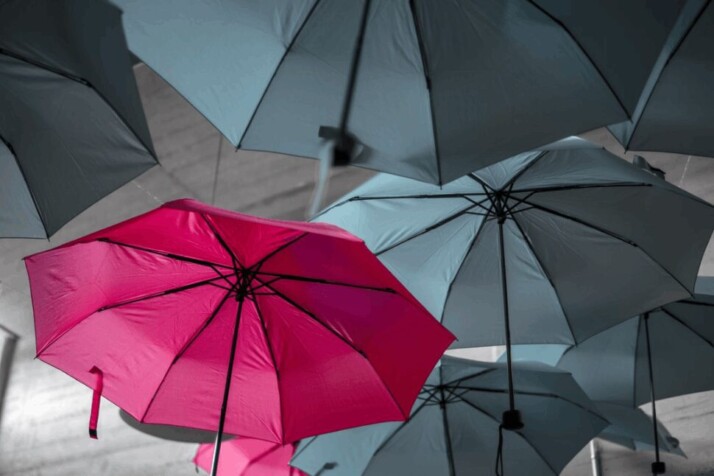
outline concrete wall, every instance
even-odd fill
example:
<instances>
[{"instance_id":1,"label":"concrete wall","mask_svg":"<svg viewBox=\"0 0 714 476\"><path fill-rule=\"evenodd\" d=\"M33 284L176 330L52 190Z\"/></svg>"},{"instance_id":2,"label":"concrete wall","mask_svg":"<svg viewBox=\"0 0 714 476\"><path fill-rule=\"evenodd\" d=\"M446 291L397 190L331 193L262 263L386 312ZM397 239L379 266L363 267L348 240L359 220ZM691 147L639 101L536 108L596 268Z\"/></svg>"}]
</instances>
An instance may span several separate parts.
<instances>
[{"instance_id":1,"label":"concrete wall","mask_svg":"<svg viewBox=\"0 0 714 476\"><path fill-rule=\"evenodd\" d=\"M34 359L33 327L27 280L21 258L150 209L165 201L181 197L192 197L211 202L219 138L217 131L150 70L140 65L136 71L152 134L163 168L155 168L94 206L62 230L50 241L0 240L0 322L20 335L0 426L0 476L72 476L90 474L108 476L149 475L154 476L195 474L190 461L195 450L195 445L171 443L141 435L128 427L119 419L117 408L104 400L100 421L100 441L87 438L87 422L92 392L64 374ZM316 164L312 161L261 153L237 152L224 140L222 148L215 203L220 206L265 216L302 219L313 186ZM691 460L667 459L671 474L692 475L714 474L714 416L714 404L709 393L665 401L659 406L662 419L680 440ZM709 200L714 201L714 162L695 158L678 158L662 155L655 157L654 164L669 171L669 180ZM647 475L649 455L637 455L610 445L603 448L603 465L606 475ZM331 182L330 199L334 199L370 176L369 172L357 169L345 169L336 173ZM586 453L578 456L564 473L570 476L590 474ZM714 274L714 253L708 251L703 269L706 274ZM597 132L590 137L609 143L613 142L605 133ZM489 359L490 350L479 354Z\"/></svg>"}]
</instances>

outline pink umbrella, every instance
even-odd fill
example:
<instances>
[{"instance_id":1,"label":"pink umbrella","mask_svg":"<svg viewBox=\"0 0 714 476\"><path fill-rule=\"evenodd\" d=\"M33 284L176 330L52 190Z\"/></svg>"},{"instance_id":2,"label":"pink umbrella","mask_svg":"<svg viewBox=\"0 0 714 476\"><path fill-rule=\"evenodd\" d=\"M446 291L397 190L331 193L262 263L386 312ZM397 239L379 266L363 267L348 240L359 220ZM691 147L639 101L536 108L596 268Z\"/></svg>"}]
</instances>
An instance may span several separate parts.
<instances>
[{"instance_id":1,"label":"pink umbrella","mask_svg":"<svg viewBox=\"0 0 714 476\"><path fill-rule=\"evenodd\" d=\"M221 444L223 457L218 467L218 476L307 476L303 472L289 465L296 447L292 444L285 445L249 438L240 438L235 440L226 441ZM214 444L201 444L193 460L196 466L206 471L210 471Z\"/></svg>"},{"instance_id":2,"label":"pink umbrella","mask_svg":"<svg viewBox=\"0 0 714 476\"><path fill-rule=\"evenodd\" d=\"M175 425L217 431L217 442L224 432L283 443L309 436L372 423L406 419L426 377L453 338L379 262L361 240L334 226L264 219L222 210L189 200L180 200L57 248L26 258L35 317L37 356L96 391L89 434L95 433L100 393L141 422ZM219 445L213 462L217 466Z\"/></svg>"}]
</instances>

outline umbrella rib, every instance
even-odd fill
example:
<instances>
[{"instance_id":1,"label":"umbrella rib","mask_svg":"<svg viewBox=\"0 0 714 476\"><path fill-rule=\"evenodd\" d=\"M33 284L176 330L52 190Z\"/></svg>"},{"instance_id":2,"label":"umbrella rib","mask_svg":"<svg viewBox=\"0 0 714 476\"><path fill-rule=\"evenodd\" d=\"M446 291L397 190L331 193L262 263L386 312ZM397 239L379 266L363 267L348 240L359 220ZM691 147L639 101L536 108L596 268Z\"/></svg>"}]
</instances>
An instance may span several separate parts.
<instances>
[{"instance_id":1,"label":"umbrella rib","mask_svg":"<svg viewBox=\"0 0 714 476\"><path fill-rule=\"evenodd\" d=\"M517 180L522 176L533 166L541 159L551 151L540 151L536 156L532 158L530 162L526 164L523 168L513 175L506 184L501 188L504 189L510 187L511 189Z\"/></svg>"},{"instance_id":2,"label":"umbrella rib","mask_svg":"<svg viewBox=\"0 0 714 476\"><path fill-rule=\"evenodd\" d=\"M627 121L631 116L629 112L609 81L598 65L576 37L565 24L542 7L532 0L528 0L529 3L552 21L562 28L590 63L612 95L615 99L620 108L624 113Z\"/></svg>"},{"instance_id":3,"label":"umbrella rib","mask_svg":"<svg viewBox=\"0 0 714 476\"><path fill-rule=\"evenodd\" d=\"M259 271L255 273L258 276L266 276L276 278L278 278L269 282L272 283L279 280L285 280L305 282L330 285L341 286L359 289L363 289L372 291L390 293L394 294L396 291L390 288L376 287L329 280L317 278L313 278L297 275L275 273ZM270 284L261 282L261 284L258 288L265 286L270 288Z\"/></svg>"},{"instance_id":4,"label":"umbrella rib","mask_svg":"<svg viewBox=\"0 0 714 476\"><path fill-rule=\"evenodd\" d=\"M113 240L113 239L103 237L96 240L102 242L103 242L126 248L132 249L169 258L180 261L182 261L209 267L216 268L233 269L232 267L205 260L197 259L172 253L159 251L144 247L129 244Z\"/></svg>"},{"instance_id":5,"label":"umbrella rib","mask_svg":"<svg viewBox=\"0 0 714 476\"><path fill-rule=\"evenodd\" d=\"M277 74L298 38L301 34L305 26L309 21L321 0L315 0L300 26L295 33L295 34L286 47L284 52L276 66L267 84L246 125L236 146L236 150L242 147L242 142L251 126L255 117L263 102Z\"/></svg>"},{"instance_id":6,"label":"umbrella rib","mask_svg":"<svg viewBox=\"0 0 714 476\"><path fill-rule=\"evenodd\" d=\"M469 212L471 210L478 206L469 202L470 204L465 208L451 215L450 215L420 231L397 242L381 250L374 252L377 257L397 247L402 245L411 240L417 238L458 218Z\"/></svg>"},{"instance_id":7,"label":"umbrella rib","mask_svg":"<svg viewBox=\"0 0 714 476\"><path fill-rule=\"evenodd\" d=\"M714 343L713 343L702 335L676 315L664 307L661 308L661 311L668 315L674 320L705 342L711 347L714 347Z\"/></svg>"},{"instance_id":8,"label":"umbrella rib","mask_svg":"<svg viewBox=\"0 0 714 476\"><path fill-rule=\"evenodd\" d=\"M525 391L514 390L514 392L520 395L548 398L552 398L564 401L585 411L603 420L606 420L595 412L574 401L557 394L552 393ZM448 387L466 390L473 392L494 393L507 394L509 390L501 389L493 389L482 387L454 386L450 386Z\"/></svg>"},{"instance_id":9,"label":"umbrella rib","mask_svg":"<svg viewBox=\"0 0 714 476\"><path fill-rule=\"evenodd\" d=\"M554 475L558 475L560 472L555 469L551 464L538 449L531 443L529 439L524 436L520 431L511 431L510 433L517 435L534 451L549 468L553 471ZM461 397L458 399L475 410L485 415L493 420L500 425L501 423L500 419L496 418L492 415L471 402Z\"/></svg>"},{"instance_id":10,"label":"umbrella rib","mask_svg":"<svg viewBox=\"0 0 714 476\"><path fill-rule=\"evenodd\" d=\"M200 281L195 282L174 288L172 288L148 295L135 298L104 306L98 309L94 312L100 312L131 304L181 292L205 285L211 285L214 281L221 280L229 276L235 276L231 274L232 275L222 275Z\"/></svg>"},{"instance_id":11,"label":"umbrella rib","mask_svg":"<svg viewBox=\"0 0 714 476\"><path fill-rule=\"evenodd\" d=\"M553 289L559 306L560 307L574 343L578 341L575 335L569 318L553 280L551 276L540 259L535 250L530 239L525 232L521 225L513 214L510 216L522 235L527 246L543 272L544 275Z\"/></svg>"},{"instance_id":12,"label":"umbrella rib","mask_svg":"<svg viewBox=\"0 0 714 476\"><path fill-rule=\"evenodd\" d=\"M39 203L31 187L24 169L12 145L0 134L0 140L7 148L14 159L17 166L21 174L34 205L46 236L49 240L48 228L39 205Z\"/></svg>"},{"instance_id":13,"label":"umbrella rib","mask_svg":"<svg viewBox=\"0 0 714 476\"><path fill-rule=\"evenodd\" d=\"M223 237L219 232L217 226L203 213L199 213L210 229L221 246L228 254L231 258L233 262L235 267L243 267L240 263L240 261L237 257L233 251L227 244Z\"/></svg>"},{"instance_id":14,"label":"umbrella rib","mask_svg":"<svg viewBox=\"0 0 714 476\"><path fill-rule=\"evenodd\" d=\"M0 48L0 55L3 55L60 76L83 85L89 88L102 99L102 100L116 115L143 147L147 150L154 160L158 163L158 160L152 146L150 148L136 132L130 123L126 120L106 97L86 79L56 68L1 47Z\"/></svg>"},{"instance_id":15,"label":"umbrella rib","mask_svg":"<svg viewBox=\"0 0 714 476\"><path fill-rule=\"evenodd\" d=\"M141 419L138 421L143 422L155 400L156 396L163 385L168 375L175 364L195 341L202 332L207 328L217 315L232 293L229 290L223 297L216 308L182 347L172 360L162 378L144 412Z\"/></svg>"},{"instance_id":16,"label":"umbrella rib","mask_svg":"<svg viewBox=\"0 0 714 476\"><path fill-rule=\"evenodd\" d=\"M287 248L303 238L309 234L305 232L295 238L283 244L274 250L269 253L254 264L250 268L258 271L262 265L271 258L277 254L283 251Z\"/></svg>"},{"instance_id":17,"label":"umbrella rib","mask_svg":"<svg viewBox=\"0 0 714 476\"><path fill-rule=\"evenodd\" d=\"M447 457L449 465L449 472L450 476L455 476L455 463L453 455L452 441L448 422L447 407L447 403L444 396L444 387L440 385L439 392L441 397L440 408L442 415L443 428L444 430L447 453ZM439 366L439 373L440 381L443 381L443 368Z\"/></svg>"},{"instance_id":18,"label":"umbrella rib","mask_svg":"<svg viewBox=\"0 0 714 476\"><path fill-rule=\"evenodd\" d=\"M283 293L273 287L272 285L266 284L267 287L272 290L275 294L299 311L312 319L322 327L327 330L347 345L354 351L370 362L364 350L358 348L350 341L328 325L325 322L318 318L316 314L311 312L293 300ZM408 414L406 415L388 385L386 385L379 374L375 370L375 374L379 377L379 380L387 393L389 394L392 401L399 411L401 415L408 418ZM263 284L257 276L255 279Z\"/></svg>"},{"instance_id":19,"label":"umbrella rib","mask_svg":"<svg viewBox=\"0 0 714 476\"><path fill-rule=\"evenodd\" d=\"M281 298L297 310L311 318L321 326L337 337L347 345L354 351L366 358L366 354L347 339L329 326L314 314L293 300L283 293L279 291L269 284L261 282L259 278L254 278L263 285L273 291L277 296Z\"/></svg>"},{"instance_id":20,"label":"umbrella rib","mask_svg":"<svg viewBox=\"0 0 714 476\"><path fill-rule=\"evenodd\" d=\"M690 295L692 294L687 287L663 265L656 260L646 251L636 243L615 233L578 218L573 217L544 206L523 199L522 202L542 211L574 222L602 233L631 246L639 250L650 260L663 270Z\"/></svg>"},{"instance_id":21,"label":"umbrella rib","mask_svg":"<svg viewBox=\"0 0 714 476\"><path fill-rule=\"evenodd\" d=\"M657 77L653 84L641 109L637 120L633 122L634 116L629 120L634 124L633 129L627 138L627 142L624 145L625 152L629 150L630 145L641 122L641 118L647 108L657 86L665 70L672 59L677 53L710 4L709 0L701 4L702 5L694 18L690 22L685 32L678 38L676 46L672 50L664 64L657 74ZM638 111L636 107L635 113ZM641 99L640 96L638 103Z\"/></svg>"},{"instance_id":22,"label":"umbrella rib","mask_svg":"<svg viewBox=\"0 0 714 476\"><path fill-rule=\"evenodd\" d=\"M400 423L398 427L381 443L373 453L373 455L370 461L370 465L374 457L384 449L398 433L418 415L421 410L428 405L422 404L412 413L408 419Z\"/></svg>"},{"instance_id":23,"label":"umbrella rib","mask_svg":"<svg viewBox=\"0 0 714 476\"><path fill-rule=\"evenodd\" d=\"M481 222L466 250L462 259L453 277L450 282L444 298L440 322L445 325L444 321L445 317L444 315L447 303L451 294L453 287L468 257L474 248L481 235L484 226L487 221L485 218Z\"/></svg>"},{"instance_id":24,"label":"umbrella rib","mask_svg":"<svg viewBox=\"0 0 714 476\"><path fill-rule=\"evenodd\" d=\"M585 189L602 188L616 188L639 187L653 187L654 185L650 183L640 182L616 182L618 183L600 184L587 184L567 185L544 187L538 187L512 190L512 193L529 193L533 194L538 193Z\"/></svg>"},{"instance_id":25,"label":"umbrella rib","mask_svg":"<svg viewBox=\"0 0 714 476\"><path fill-rule=\"evenodd\" d=\"M261 323L261 327L269 352L272 364L275 371L277 385L278 389L280 413L281 435L284 433L283 410L283 401L281 387L280 372L272 345L267 328L267 324L264 318L256 296L251 288L251 293L253 297L253 301L256 309L257 314Z\"/></svg>"},{"instance_id":26,"label":"umbrella rib","mask_svg":"<svg viewBox=\"0 0 714 476\"><path fill-rule=\"evenodd\" d=\"M423 38L419 22L416 6L414 0L410 0L409 4L421 61L429 100L429 107L435 156L436 160L439 186L443 183L441 157L437 129L437 122L434 113L434 105L433 96L431 91L432 87L431 76L430 70Z\"/></svg>"}]
</instances>

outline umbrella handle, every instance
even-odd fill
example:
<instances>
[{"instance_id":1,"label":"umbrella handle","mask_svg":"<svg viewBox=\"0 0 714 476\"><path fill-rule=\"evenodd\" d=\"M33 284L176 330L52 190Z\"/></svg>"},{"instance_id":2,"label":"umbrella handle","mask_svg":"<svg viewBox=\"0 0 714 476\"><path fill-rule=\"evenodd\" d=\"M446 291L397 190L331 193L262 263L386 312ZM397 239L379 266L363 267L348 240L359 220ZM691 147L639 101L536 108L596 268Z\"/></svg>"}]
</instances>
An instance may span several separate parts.
<instances>
[{"instance_id":1,"label":"umbrella handle","mask_svg":"<svg viewBox=\"0 0 714 476\"><path fill-rule=\"evenodd\" d=\"M95 379L89 424L89 436L93 439L98 439L97 429L102 391L103 393L103 371L95 366L90 371L90 373L95 375Z\"/></svg>"},{"instance_id":2,"label":"umbrella handle","mask_svg":"<svg viewBox=\"0 0 714 476\"><path fill-rule=\"evenodd\" d=\"M652 404L652 415L655 450L655 460L651 465L652 474L655 475L666 473L666 464L660 460L659 436L659 432L657 424L656 401L654 377L651 350L649 326L650 313L646 312L643 317L644 321L647 346L647 351L650 389Z\"/></svg>"}]
</instances>

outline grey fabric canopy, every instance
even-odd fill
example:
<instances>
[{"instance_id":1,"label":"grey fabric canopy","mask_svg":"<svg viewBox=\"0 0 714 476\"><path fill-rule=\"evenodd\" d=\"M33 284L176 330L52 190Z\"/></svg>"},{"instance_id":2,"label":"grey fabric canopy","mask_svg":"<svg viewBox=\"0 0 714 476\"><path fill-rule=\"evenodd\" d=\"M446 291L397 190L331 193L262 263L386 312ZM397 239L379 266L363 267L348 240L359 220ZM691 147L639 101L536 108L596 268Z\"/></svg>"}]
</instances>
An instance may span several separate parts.
<instances>
[{"instance_id":1,"label":"grey fabric canopy","mask_svg":"<svg viewBox=\"0 0 714 476\"><path fill-rule=\"evenodd\" d=\"M637 99L682 4L668 0L580 0L571 3L552 0L375 0L370 10L348 128L363 146L353 164L433 183L445 183L494 162L567 136L625 120L633 113ZM181 93L237 147L318 158L325 143L318 134L322 126L337 128L364 0L112 0L122 8L130 49Z\"/></svg>"},{"instance_id":2,"label":"grey fabric canopy","mask_svg":"<svg viewBox=\"0 0 714 476\"><path fill-rule=\"evenodd\" d=\"M572 373L592 399L630 406L636 406L651 401L648 361L647 328L645 324L647 320L650 334L653 376L658 399L714 389L714 295L697 295L693 298L669 304L649 313L648 320L643 315L635 317L601 333L566 351L557 366Z\"/></svg>"},{"instance_id":3,"label":"grey fabric canopy","mask_svg":"<svg viewBox=\"0 0 714 476\"><path fill-rule=\"evenodd\" d=\"M635 451L654 451L655 447L654 438L652 430L652 419L640 409L602 402L596 402L597 409L610 424L600 433L598 437ZM658 444L663 451L685 457L684 453L679 446L679 441L673 437L664 425L658 422Z\"/></svg>"},{"instance_id":4,"label":"grey fabric canopy","mask_svg":"<svg viewBox=\"0 0 714 476\"><path fill-rule=\"evenodd\" d=\"M403 423L388 423L352 429L302 440L290 464L312 475L335 476L442 476L492 474L497 454L500 414L507 406L507 368L501 364L479 362L445 357L441 365L432 373L413 408L410 419ZM557 475L577 452L607 424L569 374L547 366L536 364L521 364L514 368L518 383L515 389L522 404L525 426L520 432L503 432L504 475Z\"/></svg>"},{"instance_id":5,"label":"grey fabric canopy","mask_svg":"<svg viewBox=\"0 0 714 476\"><path fill-rule=\"evenodd\" d=\"M708 0L688 0L668 38L638 101L632 120L610 127L611 132L628 149L634 150L667 152L714 157L714 136L711 131L714 120L714 36L714 4Z\"/></svg>"},{"instance_id":6,"label":"grey fabric canopy","mask_svg":"<svg viewBox=\"0 0 714 476\"><path fill-rule=\"evenodd\" d=\"M361 237L399 279L458 339L454 347L475 347L505 343L504 314L508 305L512 342L574 344L646 310L689 296L692 292L700 262L714 228L714 208L694 196L606 152L583 143L586 148L545 150L522 154L440 187L386 175L377 176L328 208L315 220L333 223ZM505 258L505 285L502 279L500 255ZM503 210L506 219L499 225L499 208ZM503 232L503 248L499 245L500 228Z\"/></svg>"},{"instance_id":7,"label":"grey fabric canopy","mask_svg":"<svg viewBox=\"0 0 714 476\"><path fill-rule=\"evenodd\" d=\"M68 221L90 205L156 164L149 134L135 82L121 24L121 12L104 1L62 0L5 0L0 3L0 237L45 237L52 234Z\"/></svg>"}]
</instances>

